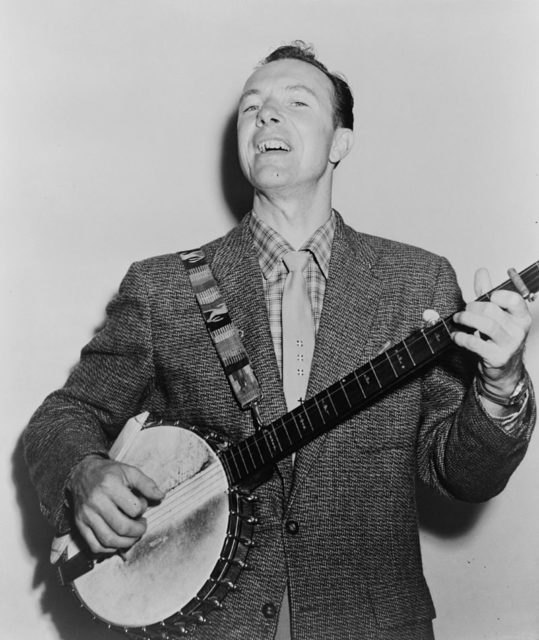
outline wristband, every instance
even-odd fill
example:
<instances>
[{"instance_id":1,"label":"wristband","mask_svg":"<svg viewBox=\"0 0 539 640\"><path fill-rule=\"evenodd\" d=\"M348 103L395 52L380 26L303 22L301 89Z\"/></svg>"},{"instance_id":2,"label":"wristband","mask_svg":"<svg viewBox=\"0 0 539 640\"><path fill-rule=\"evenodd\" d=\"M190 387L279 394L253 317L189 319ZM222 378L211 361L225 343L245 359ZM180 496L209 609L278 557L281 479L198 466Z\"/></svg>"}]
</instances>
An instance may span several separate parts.
<instances>
[{"instance_id":1,"label":"wristband","mask_svg":"<svg viewBox=\"0 0 539 640\"><path fill-rule=\"evenodd\" d=\"M494 403L507 408L518 409L523 406L528 394L528 382L526 374L523 374L512 393L508 396L503 396L490 391L486 389L482 380L478 377L475 378L476 389L479 395L486 399L490 400Z\"/></svg>"}]
</instances>

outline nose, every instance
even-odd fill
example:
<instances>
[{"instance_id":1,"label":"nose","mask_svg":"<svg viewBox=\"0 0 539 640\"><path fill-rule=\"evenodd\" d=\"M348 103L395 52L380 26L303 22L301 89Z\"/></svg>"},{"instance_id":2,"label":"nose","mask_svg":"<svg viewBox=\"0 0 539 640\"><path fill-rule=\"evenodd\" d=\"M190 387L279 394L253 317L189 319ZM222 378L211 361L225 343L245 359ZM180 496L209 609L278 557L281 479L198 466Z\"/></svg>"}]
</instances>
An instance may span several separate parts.
<instances>
[{"instance_id":1,"label":"nose","mask_svg":"<svg viewBox=\"0 0 539 640\"><path fill-rule=\"evenodd\" d=\"M265 126L269 124L277 124L281 122L281 116L276 106L273 102L265 102L257 112L257 117L256 122L258 126Z\"/></svg>"}]
</instances>

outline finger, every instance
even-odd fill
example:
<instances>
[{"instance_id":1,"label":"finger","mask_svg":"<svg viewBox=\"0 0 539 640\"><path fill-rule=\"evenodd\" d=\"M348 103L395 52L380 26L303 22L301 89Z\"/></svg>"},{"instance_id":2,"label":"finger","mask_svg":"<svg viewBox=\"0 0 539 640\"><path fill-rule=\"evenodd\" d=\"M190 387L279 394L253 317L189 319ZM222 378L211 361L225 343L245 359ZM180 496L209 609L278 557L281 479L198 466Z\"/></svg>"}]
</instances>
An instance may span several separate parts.
<instances>
[{"instance_id":1,"label":"finger","mask_svg":"<svg viewBox=\"0 0 539 640\"><path fill-rule=\"evenodd\" d=\"M160 501L164 498L165 494L151 478L135 467L126 465L123 465L123 472L125 476L127 485L131 488L139 492L142 496L151 501Z\"/></svg>"},{"instance_id":2,"label":"finger","mask_svg":"<svg viewBox=\"0 0 539 640\"><path fill-rule=\"evenodd\" d=\"M519 273L515 269L510 267L507 272L511 280L517 291L524 299L529 301L533 299L533 295L528 288L521 277Z\"/></svg>"},{"instance_id":3,"label":"finger","mask_svg":"<svg viewBox=\"0 0 539 640\"><path fill-rule=\"evenodd\" d=\"M474 289L476 296L481 296L489 291L492 287L490 276L488 270L484 268L480 268L475 272L474 279Z\"/></svg>"},{"instance_id":4,"label":"finger","mask_svg":"<svg viewBox=\"0 0 539 640\"><path fill-rule=\"evenodd\" d=\"M117 534L109 527L105 521L96 514L94 514L90 523L85 523L80 520L75 520L79 531L88 545L92 552L97 554L104 553L114 553L121 549L128 549L141 537L121 536Z\"/></svg>"},{"instance_id":5,"label":"finger","mask_svg":"<svg viewBox=\"0 0 539 640\"><path fill-rule=\"evenodd\" d=\"M100 544L95 535L92 529L88 526L77 522L78 529L82 537L91 551L95 554L108 554L115 553L118 549L111 547L106 547Z\"/></svg>"},{"instance_id":6,"label":"finger","mask_svg":"<svg viewBox=\"0 0 539 640\"><path fill-rule=\"evenodd\" d=\"M489 318L498 323L511 335L515 329L519 335L522 330L527 331L531 323L531 316L528 308L521 296L513 292L507 291L497 291L492 294L491 298L491 302L483 302L475 301L468 304L464 310L454 315L455 321L461 324L465 324L470 327L483 330L481 326L476 326L472 316Z\"/></svg>"},{"instance_id":7,"label":"finger","mask_svg":"<svg viewBox=\"0 0 539 640\"><path fill-rule=\"evenodd\" d=\"M146 529L146 524L144 520L134 520L127 517L117 509L113 507L103 515L93 512L81 514L80 529L86 527L91 530L99 545L106 550L113 550L129 548L143 535Z\"/></svg>"},{"instance_id":8,"label":"finger","mask_svg":"<svg viewBox=\"0 0 539 640\"><path fill-rule=\"evenodd\" d=\"M507 317L507 314L498 307L490 304L487 309L485 303L472 303L464 310L455 314L453 318L456 323L477 332L501 344L511 341L510 321ZM478 307L478 304L482 305Z\"/></svg>"},{"instance_id":9,"label":"finger","mask_svg":"<svg viewBox=\"0 0 539 640\"><path fill-rule=\"evenodd\" d=\"M460 331L457 331L451 334L452 341L459 346L471 351L479 356L483 359L486 359L492 355L492 342L490 341L483 340L479 331L475 331L474 333L468 333Z\"/></svg>"},{"instance_id":10,"label":"finger","mask_svg":"<svg viewBox=\"0 0 539 640\"><path fill-rule=\"evenodd\" d=\"M509 359L508 355L490 340L483 340L478 332L471 334L463 332L455 332L450 336L456 345L465 349L473 353L478 356L483 366L489 368L497 368L505 366Z\"/></svg>"},{"instance_id":11,"label":"finger","mask_svg":"<svg viewBox=\"0 0 539 640\"><path fill-rule=\"evenodd\" d=\"M528 306L520 294L506 290L499 290L494 292L491 297L491 302L503 309L516 318L529 318L531 323L531 317Z\"/></svg>"},{"instance_id":12,"label":"finger","mask_svg":"<svg viewBox=\"0 0 539 640\"><path fill-rule=\"evenodd\" d=\"M101 542L107 544L103 537L107 533L107 529L117 536L137 539L143 534L146 528L146 522L141 518L135 518L125 514L123 507L128 501L138 504L138 498L131 493L126 487L121 487L110 495L102 494L92 502L81 505L75 516L84 524L90 526ZM141 507L137 507L138 512ZM126 495L122 496L123 491Z\"/></svg>"},{"instance_id":13,"label":"finger","mask_svg":"<svg viewBox=\"0 0 539 640\"><path fill-rule=\"evenodd\" d=\"M146 529L146 521L142 518L131 518L117 508L112 508L103 519L113 534L119 538L129 538L135 540L141 537L144 533Z\"/></svg>"},{"instance_id":14,"label":"finger","mask_svg":"<svg viewBox=\"0 0 539 640\"><path fill-rule=\"evenodd\" d=\"M140 518L146 510L148 506L148 501L144 496L135 494L131 488L119 484L110 495L110 498L121 511L132 519Z\"/></svg>"}]
</instances>

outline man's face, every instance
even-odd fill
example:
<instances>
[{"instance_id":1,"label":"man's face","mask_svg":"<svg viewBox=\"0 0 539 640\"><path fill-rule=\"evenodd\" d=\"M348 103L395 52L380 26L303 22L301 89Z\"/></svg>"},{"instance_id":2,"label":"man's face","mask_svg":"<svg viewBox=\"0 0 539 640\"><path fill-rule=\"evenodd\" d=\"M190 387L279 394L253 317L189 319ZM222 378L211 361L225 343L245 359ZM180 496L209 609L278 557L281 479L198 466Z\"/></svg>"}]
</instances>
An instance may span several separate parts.
<instances>
[{"instance_id":1,"label":"man's face","mask_svg":"<svg viewBox=\"0 0 539 640\"><path fill-rule=\"evenodd\" d=\"M330 162L341 159L333 157L337 132L333 125L332 84L325 74L310 64L294 59L286 59L269 63L256 70L247 81L240 101L237 124L239 157L243 172L252 185L260 191L297 187L308 188L318 182L325 173L333 171Z\"/></svg>"}]
</instances>

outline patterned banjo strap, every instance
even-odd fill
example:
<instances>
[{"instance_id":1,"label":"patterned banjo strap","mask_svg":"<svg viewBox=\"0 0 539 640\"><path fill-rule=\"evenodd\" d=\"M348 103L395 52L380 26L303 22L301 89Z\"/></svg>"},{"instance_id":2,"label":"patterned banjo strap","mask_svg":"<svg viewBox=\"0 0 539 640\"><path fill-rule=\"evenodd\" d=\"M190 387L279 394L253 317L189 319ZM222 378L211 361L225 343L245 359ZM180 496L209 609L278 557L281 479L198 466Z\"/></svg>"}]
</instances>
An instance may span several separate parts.
<instances>
[{"instance_id":1,"label":"patterned banjo strap","mask_svg":"<svg viewBox=\"0 0 539 640\"><path fill-rule=\"evenodd\" d=\"M186 269L196 298L208 330L231 387L233 394L242 410L251 409L257 426L261 426L258 408L258 400L260 396L260 388L246 352L241 341L239 333L229 314L228 309L206 259L205 253L200 248L189 251L179 252Z\"/></svg>"}]
</instances>

